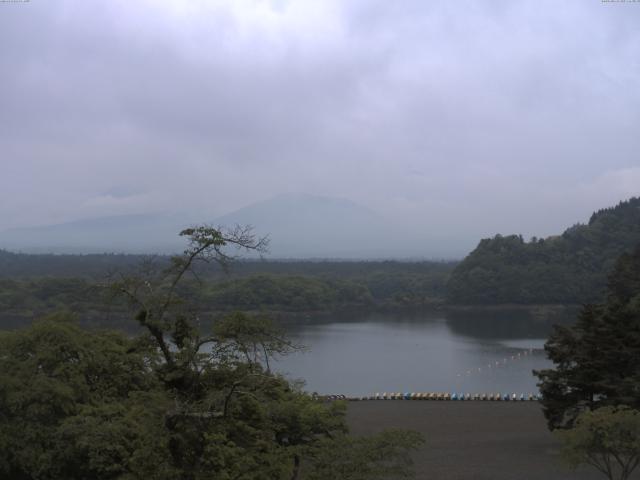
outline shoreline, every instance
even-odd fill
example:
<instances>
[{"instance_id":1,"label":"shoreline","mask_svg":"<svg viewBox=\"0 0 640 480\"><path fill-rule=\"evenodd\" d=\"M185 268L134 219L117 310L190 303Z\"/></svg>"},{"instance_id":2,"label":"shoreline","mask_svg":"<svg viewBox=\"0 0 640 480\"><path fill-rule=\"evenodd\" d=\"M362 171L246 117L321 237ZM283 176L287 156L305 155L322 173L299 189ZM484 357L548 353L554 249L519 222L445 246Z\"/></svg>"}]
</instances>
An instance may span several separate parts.
<instances>
[{"instance_id":1,"label":"shoreline","mask_svg":"<svg viewBox=\"0 0 640 480\"><path fill-rule=\"evenodd\" d=\"M511 314L528 315L531 320L537 322L549 322L574 318L581 306L573 304L534 304L530 305L514 304L480 305L455 305L442 302L425 303L423 304L407 305L389 303L363 305L351 304L332 309L299 311L283 310L246 310L238 309L212 310L202 309L202 316L210 319L230 314L235 311L241 311L250 315L264 315L285 326L307 323L321 323L350 320L354 316L380 314L445 316L450 315L448 320L455 321L467 315L476 315L475 321L492 320L496 318ZM71 309L80 317L90 317L93 323L102 324L108 328L111 323L122 323L130 318L128 312L119 309L107 310L93 307L81 308ZM36 308L34 309L8 309L0 317L0 324L4 319L16 325L28 324L35 319L43 317L59 309ZM104 315L108 320L96 320Z\"/></svg>"}]
</instances>

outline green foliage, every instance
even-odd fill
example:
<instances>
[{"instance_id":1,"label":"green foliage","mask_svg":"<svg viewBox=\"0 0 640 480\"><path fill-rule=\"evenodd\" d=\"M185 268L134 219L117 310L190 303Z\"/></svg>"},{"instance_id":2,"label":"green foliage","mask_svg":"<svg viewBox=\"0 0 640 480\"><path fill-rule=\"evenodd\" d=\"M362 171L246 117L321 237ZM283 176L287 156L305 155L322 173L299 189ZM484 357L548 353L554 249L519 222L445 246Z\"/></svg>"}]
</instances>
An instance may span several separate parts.
<instances>
[{"instance_id":1,"label":"green foliage","mask_svg":"<svg viewBox=\"0 0 640 480\"><path fill-rule=\"evenodd\" d=\"M201 278L213 281L228 279L228 274L239 278L254 275L285 275L332 279L363 279L381 274L393 276L399 275L432 276L441 277L451 272L457 262L431 261L356 261L268 260L236 259L232 272L226 272L195 265L194 269ZM134 270L142 263L150 258L148 255L102 254L81 255L65 254L31 254L15 253L0 249L0 278L77 278L103 280L109 273ZM163 269L171 263L171 257L159 255L152 257Z\"/></svg>"},{"instance_id":2,"label":"green foliage","mask_svg":"<svg viewBox=\"0 0 640 480\"><path fill-rule=\"evenodd\" d=\"M452 264L443 264L439 268L418 272L412 271L408 268L404 271L379 271L367 276L363 281L370 293L372 298L378 303L396 305L427 305L441 303L445 296L445 287ZM441 268L446 266L450 268Z\"/></svg>"},{"instance_id":3,"label":"green foliage","mask_svg":"<svg viewBox=\"0 0 640 480\"><path fill-rule=\"evenodd\" d=\"M187 384L182 370L168 372L166 363L160 361L161 353L145 338L130 339L120 334L84 331L65 318L48 319L24 330L3 333L0 339L0 477L16 479L113 479L136 479L213 478L254 480L291 478L298 462L306 465L301 478L340 478L321 476L332 467L329 459L340 451L342 468L356 471L409 472L408 450L418 443L418 437L410 433L353 440L346 436L345 403L323 403L294 388L283 379L264 371L253 359L245 360L246 346L259 342L268 343L263 319L252 325L250 318L237 314L227 319L215 332L225 335L219 338L217 347L196 362L191 380ZM270 350L278 350L279 340Z\"/></svg>"},{"instance_id":4,"label":"green foliage","mask_svg":"<svg viewBox=\"0 0 640 480\"><path fill-rule=\"evenodd\" d=\"M566 230L562 235L545 239L532 239L529 243L518 235L504 236L498 235L491 239L484 239L454 270L447 284L447 296L450 302L458 304L498 304L502 303L533 304L567 303L577 304L599 301L606 286L606 276L620 255L633 249L640 241L640 198L633 198L612 208L601 210L593 214L588 225L576 225Z\"/></svg>"},{"instance_id":5,"label":"green foliage","mask_svg":"<svg viewBox=\"0 0 640 480\"><path fill-rule=\"evenodd\" d=\"M65 308L70 309L92 301L95 305L102 300L97 291L86 281L81 279L63 278L54 279L48 278L41 278L33 280L12 280L8 279L0 280L0 310L9 310L51 311Z\"/></svg>"},{"instance_id":6,"label":"green foliage","mask_svg":"<svg viewBox=\"0 0 640 480\"><path fill-rule=\"evenodd\" d=\"M224 351L227 356L232 352L241 355L240 360L255 364L263 362L269 371L269 359L275 355L283 355L302 348L295 345L286 339L284 331L274 325L266 316L250 316L240 312L234 312L213 323L213 334L216 339L218 353Z\"/></svg>"},{"instance_id":7,"label":"green foliage","mask_svg":"<svg viewBox=\"0 0 640 480\"><path fill-rule=\"evenodd\" d=\"M302 311L334 310L350 304L364 306L371 304L373 300L368 290L363 286L352 282L335 280L331 281L313 278L297 276L275 276L257 275L246 278L225 282L216 283L209 286L208 290L203 296L202 302L214 309L239 309L262 310Z\"/></svg>"},{"instance_id":8,"label":"green foliage","mask_svg":"<svg viewBox=\"0 0 640 480\"><path fill-rule=\"evenodd\" d=\"M259 250L263 244L246 229L223 231L205 226L183 231L191 241L187 251L159 269L147 262L139 273L120 276L112 285L112 291L125 297L144 334L129 338L117 333L81 331L70 318L60 316L37 323L28 329L0 334L0 477L15 479L171 479L194 480L207 479L264 480L328 478L322 472L337 471L348 473L357 471L384 472L409 474L407 452L420 442L417 434L394 432L367 439L350 439L344 419L346 406L343 402L326 403L309 395L269 370L268 357L295 349L267 319L236 312L217 322L209 335L203 336L198 326L199 315L182 285L196 261L216 262L226 266L230 256L221 248L231 246ZM329 464L329 457L340 455L340 470Z\"/></svg>"},{"instance_id":9,"label":"green foliage","mask_svg":"<svg viewBox=\"0 0 640 480\"><path fill-rule=\"evenodd\" d=\"M109 272L115 270L122 270L137 266L145 257L141 255L106 254L72 255L42 254L27 254L11 252L0 249L0 278L29 278L38 277L79 278L102 278Z\"/></svg>"},{"instance_id":10,"label":"green foliage","mask_svg":"<svg viewBox=\"0 0 640 480\"><path fill-rule=\"evenodd\" d=\"M562 453L562 458L570 467L575 468L583 464L591 465L611 480L619 479L624 480L628 479L640 462L640 412L624 407L602 407L595 411L587 411L579 415L573 429L556 432L563 444Z\"/></svg>"},{"instance_id":11,"label":"green foliage","mask_svg":"<svg viewBox=\"0 0 640 480\"><path fill-rule=\"evenodd\" d=\"M168 405L168 398L157 391L158 383L149 373L149 367L157 361L156 353L142 342L114 333L89 333L80 329L68 318L59 316L46 319L23 331L4 333L0 336L0 426L0 468L3 478L31 478L48 479L71 478L139 478L168 462L158 454L163 448L161 411ZM164 478L158 475L145 478Z\"/></svg>"},{"instance_id":12,"label":"green foliage","mask_svg":"<svg viewBox=\"0 0 640 480\"><path fill-rule=\"evenodd\" d=\"M442 302L445 283L453 264L433 262L402 263L397 262L235 262L232 275L222 275L215 269L205 270L202 265L193 265L197 278L184 278L179 285L181 295L201 311L225 313L240 310L301 313L350 311L360 309L432 306ZM132 331L132 327L125 304L122 299L112 298L108 303L104 286L105 278L92 278L92 273L106 267L110 258L114 258L114 267L120 264L121 256L87 256L95 259L82 262L68 254L69 269L78 276L73 278L53 276L26 278L0 278L0 326L6 327L22 326L39 317L54 311L67 310L78 314L83 325L109 327ZM171 266L171 261L163 257L155 258L133 257L145 264L149 270L158 273ZM0 251L0 264L3 254L17 258L13 266L25 265L29 272L31 256L11 254ZM56 273L57 269L47 270L48 256L34 256L43 259L45 273ZM8 275L7 271L0 271L0 276Z\"/></svg>"},{"instance_id":13,"label":"green foliage","mask_svg":"<svg viewBox=\"0 0 640 480\"><path fill-rule=\"evenodd\" d=\"M539 376L544 409L550 428L571 426L581 410L623 404L640 410L640 246L631 254L621 255L609 280L609 293L604 304L585 306L575 325L568 327L556 327L545 345L546 354L555 363L555 368L534 372Z\"/></svg>"}]
</instances>

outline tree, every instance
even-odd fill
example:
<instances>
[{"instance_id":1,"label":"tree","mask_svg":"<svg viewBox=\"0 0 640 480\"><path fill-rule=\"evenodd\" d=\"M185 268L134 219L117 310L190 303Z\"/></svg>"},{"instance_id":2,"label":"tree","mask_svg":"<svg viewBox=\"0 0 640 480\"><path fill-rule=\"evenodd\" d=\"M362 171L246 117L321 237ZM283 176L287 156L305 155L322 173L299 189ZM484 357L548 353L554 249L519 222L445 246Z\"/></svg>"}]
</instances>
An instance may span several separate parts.
<instances>
[{"instance_id":1,"label":"tree","mask_svg":"<svg viewBox=\"0 0 640 480\"><path fill-rule=\"evenodd\" d=\"M600 301L606 288L607 276L619 256L635 247L640 241L640 197L635 197L608 209L604 209L594 213L587 225L578 224L566 229L564 233L544 239L533 237L530 242L525 242L521 235L497 236L481 240L477 246L453 271L447 283L448 302L459 304L577 304Z\"/></svg>"},{"instance_id":2,"label":"tree","mask_svg":"<svg viewBox=\"0 0 640 480\"><path fill-rule=\"evenodd\" d=\"M580 413L585 410L592 410L605 406L626 405L640 410L640 246L633 253L622 255L609 279L609 288L606 303L598 305L588 305L584 307L575 325L568 327L556 327L545 345L546 354L555 363L555 368L534 372L539 377L545 415L551 429L571 427Z\"/></svg>"},{"instance_id":3,"label":"tree","mask_svg":"<svg viewBox=\"0 0 640 480\"><path fill-rule=\"evenodd\" d=\"M117 277L109 286L114 295L125 296L143 333L131 339L121 334L83 331L67 319L50 319L22 331L0 335L0 476L14 479L134 479L138 478L198 480L212 478L225 480L316 479L331 468L330 451L351 451L353 456L343 458L344 465L369 465L373 479L385 472L406 475L410 459L406 453L420 444L420 436L409 433L384 432L367 440L354 440L347 433L344 402L326 403L311 396L270 370L269 359L273 354L285 354L297 348L266 319L236 312L216 321L209 334L202 333L199 314L182 282L190 275L197 277L197 264L214 262L227 269L232 258L224 248L234 247L262 252L266 245L265 239L256 239L248 228L225 230L204 226L182 231L190 243L183 255L174 257L169 265L159 269L153 261L146 262L140 271ZM369 441L376 454L368 455L364 441Z\"/></svg>"},{"instance_id":4,"label":"tree","mask_svg":"<svg viewBox=\"0 0 640 480\"><path fill-rule=\"evenodd\" d=\"M611 480L627 480L640 462L640 412L624 407L604 407L597 410L584 412L577 417L574 428L555 433L563 443L562 454L563 460L573 468L583 464L591 465Z\"/></svg>"},{"instance_id":5,"label":"tree","mask_svg":"<svg viewBox=\"0 0 640 480\"><path fill-rule=\"evenodd\" d=\"M159 360L153 348L141 339L132 339L115 332L88 332L80 329L69 315L59 314L47 318L24 330L1 333L0 338L0 477L15 479L145 478L156 479L174 479L166 454L166 437L163 433L163 412L171 406L170 400L160 388L155 376L149 374L149 367Z\"/></svg>"}]
</instances>

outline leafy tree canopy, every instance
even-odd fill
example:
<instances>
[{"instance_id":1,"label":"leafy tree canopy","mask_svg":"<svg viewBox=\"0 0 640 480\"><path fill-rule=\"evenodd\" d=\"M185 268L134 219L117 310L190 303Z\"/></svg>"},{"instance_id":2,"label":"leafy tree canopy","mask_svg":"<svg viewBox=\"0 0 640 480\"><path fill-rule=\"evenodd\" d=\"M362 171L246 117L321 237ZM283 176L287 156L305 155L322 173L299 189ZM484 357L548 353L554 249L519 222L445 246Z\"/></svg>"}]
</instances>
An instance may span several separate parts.
<instances>
[{"instance_id":1,"label":"leafy tree canopy","mask_svg":"<svg viewBox=\"0 0 640 480\"><path fill-rule=\"evenodd\" d=\"M572 426L578 414L585 409L591 410L605 406L626 405L640 410L640 246L631 254L624 254L619 259L609 281L609 292L605 304L585 305L575 325L568 327L556 327L545 345L546 354L555 363L555 368L534 372L539 376L545 414L551 428Z\"/></svg>"},{"instance_id":2,"label":"leafy tree canopy","mask_svg":"<svg viewBox=\"0 0 640 480\"><path fill-rule=\"evenodd\" d=\"M490 239L483 239L476 248L454 270L447 284L447 297L450 302L458 304L499 304L504 303L527 304L547 304L552 303L573 304L600 301L605 290L607 275L621 254L630 252L640 241L640 198L633 198L612 208L601 210L593 214L587 225L578 224L568 229L561 235L527 241L520 235L496 236Z\"/></svg>"},{"instance_id":3,"label":"leafy tree canopy","mask_svg":"<svg viewBox=\"0 0 640 480\"><path fill-rule=\"evenodd\" d=\"M159 268L150 261L138 273L118 276L112 283L112 293L126 298L134 316L144 333L134 338L115 333L83 331L67 318L50 318L30 328L0 335L0 477L16 479L204 479L243 480L344 478L348 479L403 478L410 474L408 452L422 441L419 435L409 432L388 431L372 437L353 438L348 435L344 418L346 406L343 402L324 403L270 371L268 359L273 354L283 354L297 348L265 319L236 312L217 322L209 334L200 333L200 316L182 285L197 262L214 262L226 266L231 258L225 247L261 250L265 243L243 228L225 231L204 226L181 232L191 241L187 251Z\"/></svg>"},{"instance_id":4,"label":"leafy tree canopy","mask_svg":"<svg viewBox=\"0 0 640 480\"><path fill-rule=\"evenodd\" d=\"M556 433L562 442L562 458L570 466L574 468L582 464L591 465L611 480L627 480L631 475L640 462L640 412L626 407L604 407L595 411L588 411L579 415L574 428Z\"/></svg>"}]
</instances>

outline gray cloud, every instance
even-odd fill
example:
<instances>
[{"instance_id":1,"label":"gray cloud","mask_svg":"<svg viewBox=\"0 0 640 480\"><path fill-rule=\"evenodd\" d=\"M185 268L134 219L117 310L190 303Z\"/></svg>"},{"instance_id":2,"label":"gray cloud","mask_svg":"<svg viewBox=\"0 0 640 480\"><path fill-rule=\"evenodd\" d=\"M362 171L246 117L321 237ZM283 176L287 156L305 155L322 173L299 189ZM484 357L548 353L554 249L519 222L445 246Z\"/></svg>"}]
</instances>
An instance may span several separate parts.
<instances>
[{"instance_id":1,"label":"gray cloud","mask_svg":"<svg viewBox=\"0 0 640 480\"><path fill-rule=\"evenodd\" d=\"M0 229L109 214L189 211L211 217L278 193L296 191L351 198L413 228L418 236L435 232L473 244L479 236L497 232L547 235L589 215L590 211L639 192L640 146L640 5L579 1L393 2L371 1L192 1L32 1L26 4L0 4L0 70L3 80L0 96L0 167Z\"/></svg>"}]
</instances>

